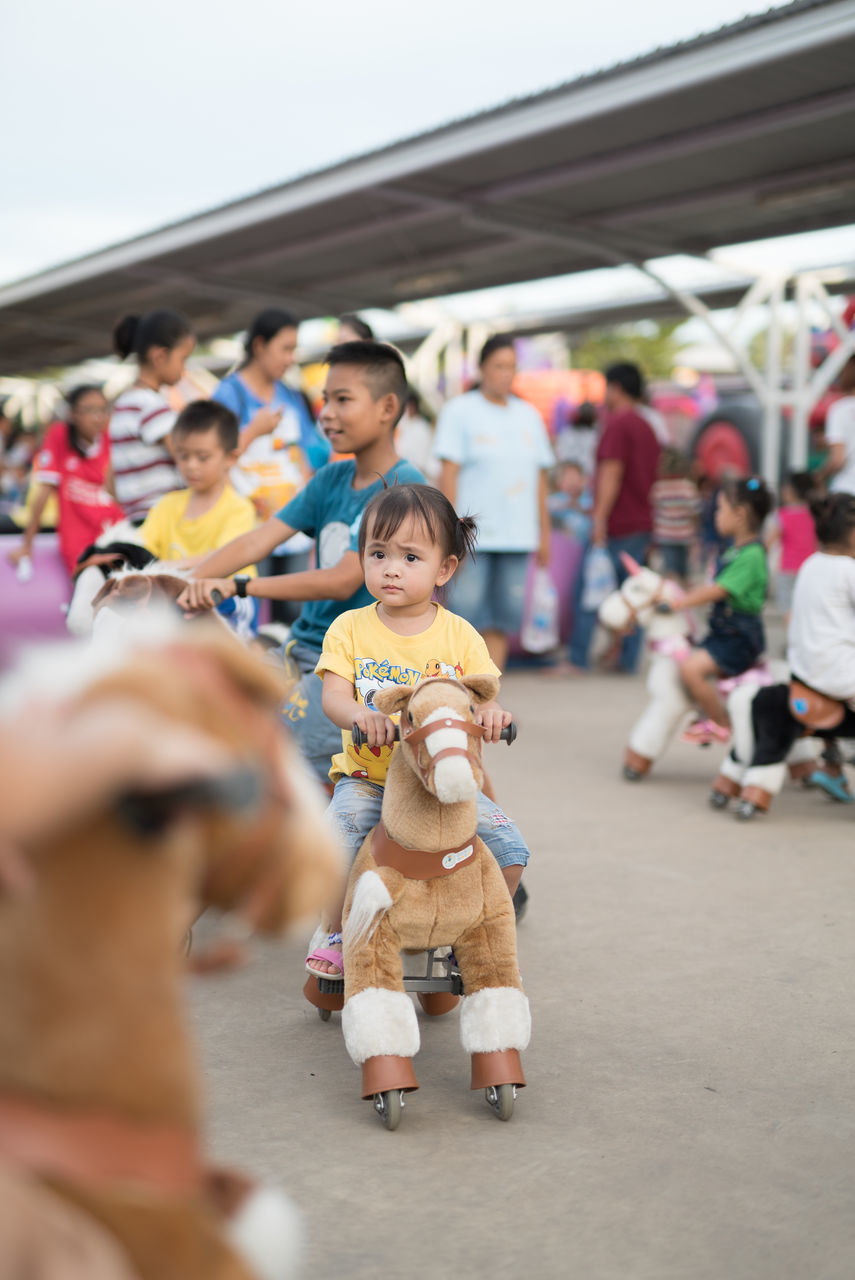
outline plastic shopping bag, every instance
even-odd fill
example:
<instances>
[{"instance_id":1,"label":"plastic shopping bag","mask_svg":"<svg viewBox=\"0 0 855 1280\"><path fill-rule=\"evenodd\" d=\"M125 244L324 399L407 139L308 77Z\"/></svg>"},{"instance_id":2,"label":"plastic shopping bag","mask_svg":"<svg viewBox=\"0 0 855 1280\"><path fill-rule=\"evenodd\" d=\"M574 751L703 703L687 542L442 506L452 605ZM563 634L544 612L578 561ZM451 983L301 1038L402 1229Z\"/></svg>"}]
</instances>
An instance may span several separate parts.
<instances>
[{"instance_id":1,"label":"plastic shopping bag","mask_svg":"<svg viewBox=\"0 0 855 1280\"><path fill-rule=\"evenodd\" d=\"M520 643L525 650L532 653L542 653L556 648L559 643L559 597L548 570L543 568L536 568L530 597L523 621L520 636Z\"/></svg>"},{"instance_id":2,"label":"plastic shopping bag","mask_svg":"<svg viewBox=\"0 0 855 1280\"><path fill-rule=\"evenodd\" d=\"M602 603L617 587L616 573L610 556L605 548L600 546L592 546L586 557L583 568L583 581L581 603L582 610L586 612L596 612Z\"/></svg>"}]
</instances>

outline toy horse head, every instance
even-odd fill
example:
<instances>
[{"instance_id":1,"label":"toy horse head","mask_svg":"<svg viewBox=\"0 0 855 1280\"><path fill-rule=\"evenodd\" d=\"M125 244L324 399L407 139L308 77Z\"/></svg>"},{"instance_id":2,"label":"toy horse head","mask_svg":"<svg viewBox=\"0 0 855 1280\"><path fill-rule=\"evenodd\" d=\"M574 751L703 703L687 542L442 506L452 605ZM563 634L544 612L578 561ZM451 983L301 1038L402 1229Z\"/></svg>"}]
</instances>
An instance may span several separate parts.
<instances>
[{"instance_id":1,"label":"toy horse head","mask_svg":"<svg viewBox=\"0 0 855 1280\"><path fill-rule=\"evenodd\" d=\"M678 622L680 631L685 630L685 620L680 616L661 617L655 613L656 605L663 601L672 602L679 598L681 591L677 584L646 567L640 565L624 551L620 557L629 574L619 589L608 596L599 607L599 620L603 625L616 632L629 632L639 626L647 628L653 624L673 631Z\"/></svg>"},{"instance_id":2,"label":"toy horse head","mask_svg":"<svg viewBox=\"0 0 855 1280\"><path fill-rule=\"evenodd\" d=\"M477 707L495 698L499 685L493 675L474 675L459 680L446 677L423 679L414 688L381 690L374 698L374 707L388 715L401 711L400 750L408 765L440 803L449 804L475 800L483 784L483 772L480 749L483 733L476 721Z\"/></svg>"}]
</instances>

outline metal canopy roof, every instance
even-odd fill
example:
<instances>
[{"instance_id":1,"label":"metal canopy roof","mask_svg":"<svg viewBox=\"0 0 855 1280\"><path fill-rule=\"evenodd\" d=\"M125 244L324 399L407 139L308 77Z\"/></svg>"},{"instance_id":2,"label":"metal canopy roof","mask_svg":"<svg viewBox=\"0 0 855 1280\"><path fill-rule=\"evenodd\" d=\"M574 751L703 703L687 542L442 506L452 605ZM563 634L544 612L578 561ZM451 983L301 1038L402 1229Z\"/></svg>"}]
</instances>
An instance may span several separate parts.
<instances>
[{"instance_id":1,"label":"metal canopy roof","mask_svg":"<svg viewBox=\"0 0 855 1280\"><path fill-rule=\"evenodd\" d=\"M682 253L699 254L721 245L851 223L855 183L852 124L855 114L855 0L798 0L786 7L320 171L0 289L0 358L6 371L62 364L105 353L116 316L167 305L186 311L203 337L239 330L262 305L287 304L304 318Z\"/></svg>"}]
</instances>

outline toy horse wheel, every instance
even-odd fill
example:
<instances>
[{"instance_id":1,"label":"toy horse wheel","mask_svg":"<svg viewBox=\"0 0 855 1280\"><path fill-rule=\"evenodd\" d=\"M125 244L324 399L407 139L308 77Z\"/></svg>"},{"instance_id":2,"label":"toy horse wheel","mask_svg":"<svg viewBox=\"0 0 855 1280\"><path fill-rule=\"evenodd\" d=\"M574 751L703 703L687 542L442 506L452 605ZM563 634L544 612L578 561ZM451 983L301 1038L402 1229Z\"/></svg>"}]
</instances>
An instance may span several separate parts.
<instances>
[{"instance_id":1,"label":"toy horse wheel","mask_svg":"<svg viewBox=\"0 0 855 1280\"><path fill-rule=\"evenodd\" d=\"M391 1131L396 1130L400 1122L403 1105L403 1090L393 1090L374 1094L374 1108L380 1116L386 1128Z\"/></svg>"},{"instance_id":2,"label":"toy horse wheel","mask_svg":"<svg viewBox=\"0 0 855 1280\"><path fill-rule=\"evenodd\" d=\"M626 781L633 782L640 781L644 775L640 770L634 768L628 764L625 764L622 768L623 777Z\"/></svg>"},{"instance_id":3,"label":"toy horse wheel","mask_svg":"<svg viewBox=\"0 0 855 1280\"><path fill-rule=\"evenodd\" d=\"M331 1010L324 1008L318 1008L318 1014L321 1021L326 1022L330 1020L331 1016Z\"/></svg>"},{"instance_id":4,"label":"toy horse wheel","mask_svg":"<svg viewBox=\"0 0 855 1280\"><path fill-rule=\"evenodd\" d=\"M757 805L749 800L741 800L738 805L736 811L737 818L741 821L747 821L753 819L759 810Z\"/></svg>"},{"instance_id":5,"label":"toy horse wheel","mask_svg":"<svg viewBox=\"0 0 855 1280\"><path fill-rule=\"evenodd\" d=\"M485 1091L485 1096L488 1104L500 1120L506 1121L510 1119L513 1113L516 1090L515 1086L511 1084L503 1084L496 1086L490 1086Z\"/></svg>"},{"instance_id":6,"label":"toy horse wheel","mask_svg":"<svg viewBox=\"0 0 855 1280\"><path fill-rule=\"evenodd\" d=\"M716 810L721 810L726 809L730 801L730 797L724 793L716 789L712 789L709 794L708 798L710 807Z\"/></svg>"}]
</instances>

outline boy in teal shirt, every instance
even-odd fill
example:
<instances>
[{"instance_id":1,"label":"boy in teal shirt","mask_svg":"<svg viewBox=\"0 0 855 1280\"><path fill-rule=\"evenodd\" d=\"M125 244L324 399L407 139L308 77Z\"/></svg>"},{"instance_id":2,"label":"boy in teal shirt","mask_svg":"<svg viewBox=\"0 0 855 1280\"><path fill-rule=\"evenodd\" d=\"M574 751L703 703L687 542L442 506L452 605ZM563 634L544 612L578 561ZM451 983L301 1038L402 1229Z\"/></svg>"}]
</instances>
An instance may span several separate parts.
<instances>
[{"instance_id":1,"label":"boy in teal shirt","mask_svg":"<svg viewBox=\"0 0 855 1280\"><path fill-rule=\"evenodd\" d=\"M369 341L352 341L335 346L327 356L328 371L320 422L336 453L353 453L353 458L324 465L294 499L259 527L227 544L195 567L194 578L178 602L190 611L212 608L214 590L227 599L234 595L305 602L291 632L288 653L300 669L301 678L282 711L302 751L326 786L331 756L340 749L341 733L324 715L321 704L322 681L314 674L328 626L341 612L371 604L357 551L358 530L363 509L385 484L424 482L420 472L396 454L393 435L409 392L401 355L391 345ZM231 578L242 566L259 561L300 530L316 540L318 569L266 578Z\"/></svg>"}]
</instances>

